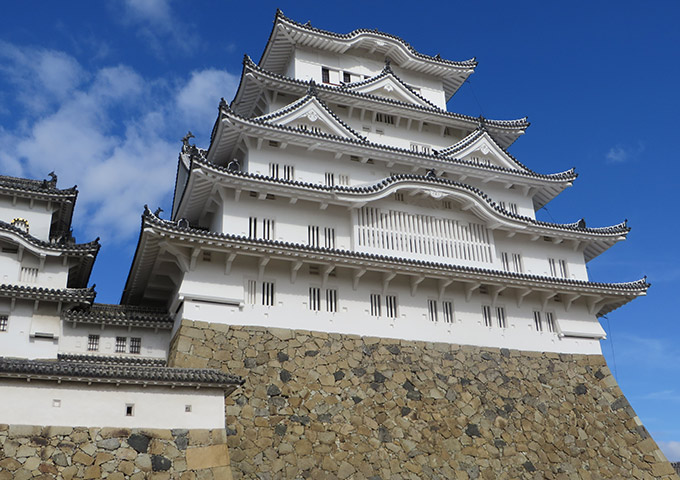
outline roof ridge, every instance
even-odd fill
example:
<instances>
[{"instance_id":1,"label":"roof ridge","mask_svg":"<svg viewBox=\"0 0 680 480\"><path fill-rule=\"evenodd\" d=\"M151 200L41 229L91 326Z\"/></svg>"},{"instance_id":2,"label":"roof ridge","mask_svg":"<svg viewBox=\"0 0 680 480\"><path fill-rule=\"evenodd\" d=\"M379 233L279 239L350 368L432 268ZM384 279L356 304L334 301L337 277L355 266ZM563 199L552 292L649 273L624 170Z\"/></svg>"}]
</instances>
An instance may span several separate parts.
<instances>
[{"instance_id":1,"label":"roof ridge","mask_svg":"<svg viewBox=\"0 0 680 480\"><path fill-rule=\"evenodd\" d=\"M17 234L36 246L58 250L100 250L101 244L99 243L100 237L98 237L94 240L89 242L79 244L77 243L62 243L54 241L48 242L37 238L17 227L9 223L0 220L0 228Z\"/></svg>"}]
</instances>

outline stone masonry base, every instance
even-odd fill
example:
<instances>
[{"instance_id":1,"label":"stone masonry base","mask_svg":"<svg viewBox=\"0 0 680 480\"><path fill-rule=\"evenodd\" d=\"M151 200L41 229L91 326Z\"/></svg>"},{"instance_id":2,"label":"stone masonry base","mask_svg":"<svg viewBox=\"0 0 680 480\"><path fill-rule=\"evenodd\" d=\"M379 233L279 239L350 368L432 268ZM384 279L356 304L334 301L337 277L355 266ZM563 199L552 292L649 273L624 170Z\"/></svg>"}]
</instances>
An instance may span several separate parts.
<instances>
[{"instance_id":1,"label":"stone masonry base","mask_svg":"<svg viewBox=\"0 0 680 480\"><path fill-rule=\"evenodd\" d=\"M371 338L312 332L223 325L184 321L172 343L169 362L171 366L219 368L244 377L247 383L227 399L226 413L228 441L233 477L265 480L302 478L317 479L561 479L678 479L671 466L632 410L601 356L565 355Z\"/></svg>"}]
</instances>

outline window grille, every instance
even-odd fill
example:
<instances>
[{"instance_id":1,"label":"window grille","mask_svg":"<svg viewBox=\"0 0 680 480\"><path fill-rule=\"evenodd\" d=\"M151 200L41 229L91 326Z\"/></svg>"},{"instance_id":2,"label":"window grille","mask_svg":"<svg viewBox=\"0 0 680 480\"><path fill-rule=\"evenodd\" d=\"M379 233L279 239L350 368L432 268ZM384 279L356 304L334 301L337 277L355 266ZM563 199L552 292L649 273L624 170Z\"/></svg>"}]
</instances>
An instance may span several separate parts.
<instances>
[{"instance_id":1,"label":"window grille","mask_svg":"<svg viewBox=\"0 0 680 480\"><path fill-rule=\"evenodd\" d=\"M505 201L499 201L498 203L500 207L504 210L507 210L507 205Z\"/></svg>"},{"instance_id":2,"label":"window grille","mask_svg":"<svg viewBox=\"0 0 680 480\"><path fill-rule=\"evenodd\" d=\"M387 114L381 113L376 113L376 121L382 123L393 125L395 124L395 117L396 116Z\"/></svg>"},{"instance_id":3,"label":"window grille","mask_svg":"<svg viewBox=\"0 0 680 480\"><path fill-rule=\"evenodd\" d=\"M98 351L99 349L99 344L100 336L98 335L88 335L88 346L87 350L90 351Z\"/></svg>"},{"instance_id":4,"label":"window grille","mask_svg":"<svg viewBox=\"0 0 680 480\"><path fill-rule=\"evenodd\" d=\"M506 318L505 311L504 307L496 307L496 311L497 323L499 328L507 328L507 323Z\"/></svg>"},{"instance_id":5,"label":"window grille","mask_svg":"<svg viewBox=\"0 0 680 480\"><path fill-rule=\"evenodd\" d=\"M130 340L130 348L129 353L132 354L140 354L141 352L141 338L139 337L131 337Z\"/></svg>"},{"instance_id":6,"label":"window grille","mask_svg":"<svg viewBox=\"0 0 680 480\"><path fill-rule=\"evenodd\" d=\"M320 289L319 287L309 287L309 309L313 311L320 311L321 308Z\"/></svg>"},{"instance_id":7,"label":"window grille","mask_svg":"<svg viewBox=\"0 0 680 480\"><path fill-rule=\"evenodd\" d=\"M457 220L390 210L386 211L371 207L358 208L357 229L357 245L365 249L386 250L432 256L491 263L492 255L490 235L485 225L474 223L464 223Z\"/></svg>"},{"instance_id":8,"label":"window grille","mask_svg":"<svg viewBox=\"0 0 680 480\"><path fill-rule=\"evenodd\" d=\"M330 83L330 71L328 68L324 67L323 66L321 71L322 75L322 82L325 83Z\"/></svg>"},{"instance_id":9,"label":"window grille","mask_svg":"<svg viewBox=\"0 0 680 480\"><path fill-rule=\"evenodd\" d=\"M0 332L4 332L8 330L8 315L0 315Z\"/></svg>"},{"instance_id":10,"label":"window grille","mask_svg":"<svg viewBox=\"0 0 680 480\"><path fill-rule=\"evenodd\" d=\"M534 318L534 323L536 331L540 331L539 332L543 331L543 326L541 318L541 314L538 310L533 312Z\"/></svg>"},{"instance_id":11,"label":"window grille","mask_svg":"<svg viewBox=\"0 0 680 480\"><path fill-rule=\"evenodd\" d=\"M257 238L257 217L250 217L249 220L249 238L253 239Z\"/></svg>"},{"instance_id":12,"label":"window grille","mask_svg":"<svg viewBox=\"0 0 680 480\"><path fill-rule=\"evenodd\" d=\"M568 278L567 265L566 260L560 259L549 258L550 275L554 277Z\"/></svg>"},{"instance_id":13,"label":"window grille","mask_svg":"<svg viewBox=\"0 0 680 480\"><path fill-rule=\"evenodd\" d=\"M274 282L262 282L262 306L274 306Z\"/></svg>"},{"instance_id":14,"label":"window grille","mask_svg":"<svg viewBox=\"0 0 680 480\"><path fill-rule=\"evenodd\" d=\"M127 338L125 337L116 337L115 348L115 353L125 353L127 349Z\"/></svg>"},{"instance_id":15,"label":"window grille","mask_svg":"<svg viewBox=\"0 0 680 480\"><path fill-rule=\"evenodd\" d=\"M337 176L337 185L348 186L349 184L349 175L339 174Z\"/></svg>"},{"instance_id":16,"label":"window grille","mask_svg":"<svg viewBox=\"0 0 680 480\"><path fill-rule=\"evenodd\" d=\"M452 202L450 201L443 201L443 207L446 209L452 209Z\"/></svg>"},{"instance_id":17,"label":"window grille","mask_svg":"<svg viewBox=\"0 0 680 480\"><path fill-rule=\"evenodd\" d=\"M309 274L312 275L319 275L319 265L309 265Z\"/></svg>"},{"instance_id":18,"label":"window grille","mask_svg":"<svg viewBox=\"0 0 680 480\"><path fill-rule=\"evenodd\" d=\"M548 332L554 333L556 330L555 324L554 317L552 312L546 312L545 315L545 321Z\"/></svg>"},{"instance_id":19,"label":"window grille","mask_svg":"<svg viewBox=\"0 0 680 480\"><path fill-rule=\"evenodd\" d=\"M276 179L280 178L279 176L279 172L280 166L278 163L270 163L269 166L269 176Z\"/></svg>"},{"instance_id":20,"label":"window grille","mask_svg":"<svg viewBox=\"0 0 680 480\"><path fill-rule=\"evenodd\" d=\"M348 72L343 72L343 82L346 83L351 83L351 74Z\"/></svg>"},{"instance_id":21,"label":"window grille","mask_svg":"<svg viewBox=\"0 0 680 480\"><path fill-rule=\"evenodd\" d=\"M419 153L430 154L431 152L431 147L428 145L416 143L411 143L410 146L410 150L414 152Z\"/></svg>"},{"instance_id":22,"label":"window grille","mask_svg":"<svg viewBox=\"0 0 680 480\"><path fill-rule=\"evenodd\" d=\"M332 313L337 313L337 307L338 295L336 289L326 289L326 311Z\"/></svg>"},{"instance_id":23,"label":"window grille","mask_svg":"<svg viewBox=\"0 0 680 480\"><path fill-rule=\"evenodd\" d=\"M400 202L404 202L405 200L404 194L402 193L395 193L394 196L395 201Z\"/></svg>"},{"instance_id":24,"label":"window grille","mask_svg":"<svg viewBox=\"0 0 680 480\"><path fill-rule=\"evenodd\" d=\"M389 318L397 318L398 314L397 297L394 295L385 295L386 316Z\"/></svg>"},{"instance_id":25,"label":"window grille","mask_svg":"<svg viewBox=\"0 0 680 480\"><path fill-rule=\"evenodd\" d=\"M429 320L433 322L437 322L438 320L437 301L435 300L428 299L427 302L428 312L428 316Z\"/></svg>"},{"instance_id":26,"label":"window grille","mask_svg":"<svg viewBox=\"0 0 680 480\"><path fill-rule=\"evenodd\" d=\"M328 186L334 186L335 184L335 182L334 173L326 172L325 175L325 184Z\"/></svg>"},{"instance_id":27,"label":"window grille","mask_svg":"<svg viewBox=\"0 0 680 480\"><path fill-rule=\"evenodd\" d=\"M442 308L444 320L447 323L453 323L454 319L453 312L453 302L449 301L443 301L442 304Z\"/></svg>"},{"instance_id":28,"label":"window grille","mask_svg":"<svg viewBox=\"0 0 680 480\"><path fill-rule=\"evenodd\" d=\"M255 280L247 280L246 285L246 303L253 306L256 302L256 285L257 285Z\"/></svg>"},{"instance_id":29,"label":"window grille","mask_svg":"<svg viewBox=\"0 0 680 480\"><path fill-rule=\"evenodd\" d=\"M325 227L324 230L324 244L325 248L329 248L330 249L335 248L335 228Z\"/></svg>"},{"instance_id":30,"label":"window grille","mask_svg":"<svg viewBox=\"0 0 680 480\"><path fill-rule=\"evenodd\" d=\"M506 271L510 271L509 256L507 252L502 252L501 255L502 268Z\"/></svg>"},{"instance_id":31,"label":"window grille","mask_svg":"<svg viewBox=\"0 0 680 480\"><path fill-rule=\"evenodd\" d=\"M483 305L482 307L482 311L484 324L486 327L492 327L493 325L491 311L491 307L487 305Z\"/></svg>"},{"instance_id":32,"label":"window grille","mask_svg":"<svg viewBox=\"0 0 680 480\"><path fill-rule=\"evenodd\" d=\"M283 179L291 181L295 179L294 165L284 165L283 168Z\"/></svg>"},{"instance_id":33,"label":"window grille","mask_svg":"<svg viewBox=\"0 0 680 480\"><path fill-rule=\"evenodd\" d=\"M308 245L314 247L319 247L319 239L320 235L319 234L320 228L317 226L309 225L308 228Z\"/></svg>"},{"instance_id":34,"label":"window grille","mask_svg":"<svg viewBox=\"0 0 680 480\"><path fill-rule=\"evenodd\" d=\"M21 267L20 276L20 281L24 283L36 283L38 275L38 268L28 267Z\"/></svg>"},{"instance_id":35,"label":"window grille","mask_svg":"<svg viewBox=\"0 0 680 480\"><path fill-rule=\"evenodd\" d=\"M518 214L518 207L516 203L510 203L508 204L509 210L510 212L516 215Z\"/></svg>"},{"instance_id":36,"label":"window grille","mask_svg":"<svg viewBox=\"0 0 680 480\"><path fill-rule=\"evenodd\" d=\"M378 294L370 294L370 312L371 316L377 317L381 317L381 296Z\"/></svg>"},{"instance_id":37,"label":"window grille","mask_svg":"<svg viewBox=\"0 0 680 480\"><path fill-rule=\"evenodd\" d=\"M266 240L274 240L274 219L262 219L262 238Z\"/></svg>"},{"instance_id":38,"label":"window grille","mask_svg":"<svg viewBox=\"0 0 680 480\"><path fill-rule=\"evenodd\" d=\"M513 262L514 272L521 273L523 272L523 270L521 254L517 253L513 253L512 256Z\"/></svg>"}]
</instances>

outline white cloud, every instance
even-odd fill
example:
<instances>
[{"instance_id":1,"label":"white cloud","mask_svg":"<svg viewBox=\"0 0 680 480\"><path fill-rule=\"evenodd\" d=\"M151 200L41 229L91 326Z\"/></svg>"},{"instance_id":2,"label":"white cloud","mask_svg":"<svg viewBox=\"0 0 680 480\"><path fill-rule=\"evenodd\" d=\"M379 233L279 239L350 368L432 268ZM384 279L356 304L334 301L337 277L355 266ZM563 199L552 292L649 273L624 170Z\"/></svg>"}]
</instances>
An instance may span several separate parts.
<instances>
[{"instance_id":1,"label":"white cloud","mask_svg":"<svg viewBox=\"0 0 680 480\"><path fill-rule=\"evenodd\" d=\"M170 9L169 0L124 0L123 4L127 14L136 21L145 22L166 29L170 27L172 21Z\"/></svg>"},{"instance_id":2,"label":"white cloud","mask_svg":"<svg viewBox=\"0 0 680 480\"><path fill-rule=\"evenodd\" d=\"M75 59L61 52L53 52L53 63L46 57L43 65L72 65L71 72L79 72L78 81L62 82L71 92L55 100L39 115L26 113L20 108L7 117L16 122L12 127L0 127L0 140L5 147L0 153L0 170L5 174L41 178L54 169L58 175L60 187L65 188L77 184L80 192L75 212L74 223L81 242L100 235L107 244L130 240L137 234L143 205L168 207L167 202L173 187L181 136L193 121L207 123L207 137L221 96L232 95L236 78L227 72L212 70L194 73L186 80L145 79L128 66L121 65L102 68L92 72L85 72ZM26 68L22 61L31 50L10 45L16 56L3 67L6 71L20 73ZM10 88L11 95L21 95L33 87L27 82L15 82Z\"/></svg>"},{"instance_id":3,"label":"white cloud","mask_svg":"<svg viewBox=\"0 0 680 480\"><path fill-rule=\"evenodd\" d=\"M609 149L605 156L607 163L624 163L638 158L644 151L644 146L640 141L637 146L623 145L617 145Z\"/></svg>"},{"instance_id":4,"label":"white cloud","mask_svg":"<svg viewBox=\"0 0 680 480\"><path fill-rule=\"evenodd\" d=\"M680 441L658 441L658 445L669 461L674 462L680 461Z\"/></svg>"},{"instance_id":5,"label":"white cloud","mask_svg":"<svg viewBox=\"0 0 680 480\"><path fill-rule=\"evenodd\" d=\"M231 98L235 92L240 78L223 70L207 69L205 70L192 72L190 79L177 95L177 106L181 112L190 123L196 123L198 127L209 132L217 115L217 109L221 97Z\"/></svg>"}]
</instances>

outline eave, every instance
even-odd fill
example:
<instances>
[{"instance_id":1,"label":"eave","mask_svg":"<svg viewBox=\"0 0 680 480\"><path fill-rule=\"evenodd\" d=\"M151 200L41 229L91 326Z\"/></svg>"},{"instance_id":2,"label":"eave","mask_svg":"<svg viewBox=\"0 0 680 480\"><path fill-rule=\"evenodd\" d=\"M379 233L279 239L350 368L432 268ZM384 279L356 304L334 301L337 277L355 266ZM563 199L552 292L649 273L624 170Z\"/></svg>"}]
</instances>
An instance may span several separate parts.
<instances>
[{"instance_id":1,"label":"eave","mask_svg":"<svg viewBox=\"0 0 680 480\"><path fill-rule=\"evenodd\" d=\"M391 60L401 68L423 74L441 78L446 95L447 101L474 71L477 64L475 59L460 61L445 60L438 56L430 56L418 52L400 37L375 30L359 29L346 34L339 34L298 23L284 16L281 11L277 10L272 31L259 62L260 67L282 74L290 59L295 48L302 46L344 55L349 49L365 49L371 54L381 55Z\"/></svg>"},{"instance_id":2,"label":"eave","mask_svg":"<svg viewBox=\"0 0 680 480\"><path fill-rule=\"evenodd\" d=\"M479 118L451 112L437 108L411 104L379 96L352 91L344 87L324 84L315 84L319 97L328 103L336 103L353 108L369 110L392 114L422 122L438 125L442 128L450 127L470 132L474 131L479 125ZM253 117L255 106L264 88L296 96L304 95L311 83L284 76L265 70L254 64L250 58L246 56L243 63L243 70L238 90L231 104L232 109L241 116L248 118ZM504 148L509 147L530 125L526 118L512 120L500 120L484 119L485 125Z\"/></svg>"},{"instance_id":3,"label":"eave","mask_svg":"<svg viewBox=\"0 0 680 480\"><path fill-rule=\"evenodd\" d=\"M546 277L535 275L504 272L495 270L415 260L335 249L320 248L286 242L251 239L241 236L209 232L189 227L180 227L175 223L159 219L147 210L142 217L143 225L140 246L157 245L153 248L144 248L144 253L137 252L136 257L146 257L143 262L135 263L128 278L124 301L135 303L144 301L146 285L152 273L150 269L157 262L159 253L158 245L166 244L165 251L177 256L177 261L187 269L192 258L196 258L202 249L226 253L229 262L239 255L287 261L293 264L310 263L320 263L359 271L369 269L383 273L404 275L416 279L429 278L456 281L467 285L466 290L472 291L483 284L518 290L518 305L527 293L540 293L546 300L557 295L564 295L570 305L577 299L584 299L591 313L599 316L604 315L633 299L644 294L649 286L645 279L626 283L604 283ZM167 290L165 296L168 305L176 291Z\"/></svg>"},{"instance_id":4,"label":"eave","mask_svg":"<svg viewBox=\"0 0 680 480\"><path fill-rule=\"evenodd\" d=\"M24 300L54 302L62 304L78 304L83 305L92 303L96 295L94 290L94 286L89 288L74 288L56 289L8 284L0 284L0 298L7 298Z\"/></svg>"}]
</instances>

